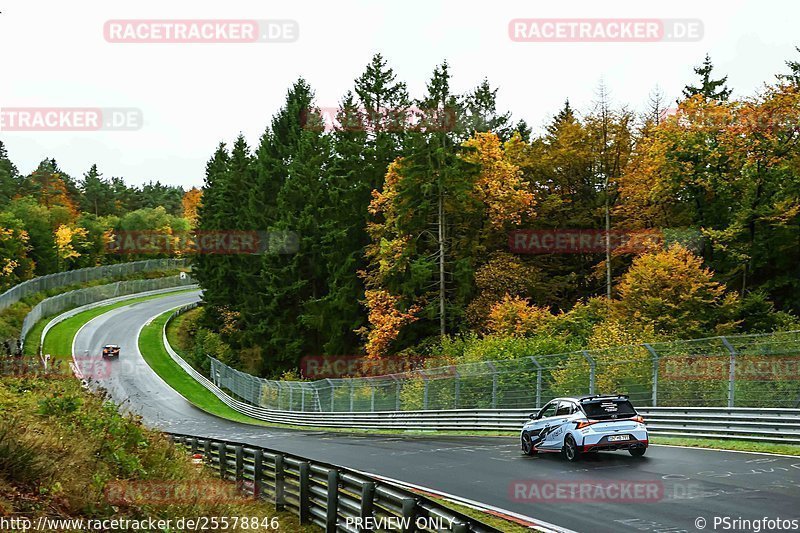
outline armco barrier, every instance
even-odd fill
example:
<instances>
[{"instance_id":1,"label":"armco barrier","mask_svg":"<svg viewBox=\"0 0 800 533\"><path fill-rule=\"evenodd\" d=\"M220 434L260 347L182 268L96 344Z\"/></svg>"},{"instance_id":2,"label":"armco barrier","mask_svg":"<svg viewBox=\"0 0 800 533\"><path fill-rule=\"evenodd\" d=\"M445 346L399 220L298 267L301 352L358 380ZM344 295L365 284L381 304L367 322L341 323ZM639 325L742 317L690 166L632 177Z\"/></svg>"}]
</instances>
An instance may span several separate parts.
<instances>
[{"instance_id":1,"label":"armco barrier","mask_svg":"<svg viewBox=\"0 0 800 533\"><path fill-rule=\"evenodd\" d=\"M477 409L405 411L349 412L313 412L273 410L249 404L233 398L196 370L170 346L166 334L168 320L162 333L164 344L171 358L191 376L231 408L250 417L269 422L300 426L366 429L482 431L518 431L531 414L538 410L534 407L523 409ZM656 435L680 437L700 437L800 444L800 409L677 407L648 407L637 409L645 418L649 431ZM172 318L198 304L190 304L174 311Z\"/></svg>"},{"instance_id":2,"label":"armco barrier","mask_svg":"<svg viewBox=\"0 0 800 533\"><path fill-rule=\"evenodd\" d=\"M239 443L171 433L172 440L194 454L201 454L207 463L220 472L221 478L236 482L249 495L273 502L278 510L288 510L299 517L301 524L314 524L331 533L339 531L358 532L373 529L365 526L358 527L359 521L369 518L381 530L412 531L447 531L457 533L490 533L502 531L449 508L426 496L407 490L399 485L375 478L360 472L313 461L267 449ZM549 527L538 525L540 530L549 531Z\"/></svg>"}]
</instances>

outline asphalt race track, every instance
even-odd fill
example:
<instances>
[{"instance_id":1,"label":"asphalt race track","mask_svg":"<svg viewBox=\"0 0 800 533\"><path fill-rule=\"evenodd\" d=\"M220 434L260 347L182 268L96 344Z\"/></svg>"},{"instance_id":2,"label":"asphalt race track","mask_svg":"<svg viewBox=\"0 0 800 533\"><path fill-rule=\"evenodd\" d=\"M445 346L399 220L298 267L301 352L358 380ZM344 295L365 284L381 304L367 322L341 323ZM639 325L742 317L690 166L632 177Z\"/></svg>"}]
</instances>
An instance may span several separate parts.
<instances>
[{"instance_id":1,"label":"asphalt race track","mask_svg":"<svg viewBox=\"0 0 800 533\"><path fill-rule=\"evenodd\" d=\"M144 324L164 311L198 299L198 293L182 293L114 309L90 321L77 335L73 348L81 367L88 364L84 357L99 358L102 345L109 343L121 344L121 360L112 362L110 372L96 376L117 403L140 414L147 424L168 431L221 438L250 443L364 471L453 494L581 532L629 531L650 532L697 532L697 517L705 518L705 531L723 531L723 524L713 527L714 516L754 520L800 518L800 458L656 446L650 448L646 456L637 460L625 452L598 454L575 464L567 463L556 454L541 454L536 457L521 456L516 438L374 436L367 434L343 434L258 427L220 419L195 408L163 382L142 359L137 346L137 336ZM578 483L579 491L572 497L569 483ZM729 527L726 531L750 530L754 527Z\"/></svg>"}]
</instances>

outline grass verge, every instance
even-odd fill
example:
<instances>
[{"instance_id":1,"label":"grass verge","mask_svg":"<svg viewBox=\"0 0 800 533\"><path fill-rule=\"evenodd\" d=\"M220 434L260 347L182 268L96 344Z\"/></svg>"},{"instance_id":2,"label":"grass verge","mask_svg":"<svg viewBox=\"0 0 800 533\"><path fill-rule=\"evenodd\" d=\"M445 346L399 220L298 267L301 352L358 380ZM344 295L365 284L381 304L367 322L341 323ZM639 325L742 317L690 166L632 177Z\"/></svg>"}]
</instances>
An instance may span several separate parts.
<instances>
[{"instance_id":1,"label":"grass verge","mask_svg":"<svg viewBox=\"0 0 800 533\"><path fill-rule=\"evenodd\" d=\"M752 452L771 453L800 456L800 445L748 441L731 439L719 440L704 438L694 438L664 437L652 434L650 442L654 444L692 447Z\"/></svg>"},{"instance_id":2,"label":"grass verge","mask_svg":"<svg viewBox=\"0 0 800 533\"><path fill-rule=\"evenodd\" d=\"M197 289L186 289L140 297L132 298L84 311L59 323L49 330L42 347L42 353L49 354L56 360L69 360L72 355L72 342L75 335L82 325L100 315L117 308L165 296L189 292ZM37 337L31 337L31 341L39 338L44 327L53 317L49 317L38 322L33 330L38 332Z\"/></svg>"},{"instance_id":3,"label":"grass verge","mask_svg":"<svg viewBox=\"0 0 800 533\"><path fill-rule=\"evenodd\" d=\"M167 320L174 311L172 310L164 313L148 324L142 329L138 342L140 352L147 363L167 384L194 405L214 415L234 421L260 425L265 423L242 414L234 410L222 402L211 392L186 373L169 355L163 343L162 331Z\"/></svg>"},{"instance_id":4,"label":"grass verge","mask_svg":"<svg viewBox=\"0 0 800 533\"><path fill-rule=\"evenodd\" d=\"M203 308L199 307L187 311L174 318L167 326L166 332L168 341L171 347L180 355L184 357L191 352L193 346L194 338L187 330L186 325L193 322L196 317L203 312Z\"/></svg>"},{"instance_id":5,"label":"grass verge","mask_svg":"<svg viewBox=\"0 0 800 533\"><path fill-rule=\"evenodd\" d=\"M427 497L435 501L443 506L480 521L505 533L529 533L531 529L513 521L501 517L494 514L476 510L440 497L427 494Z\"/></svg>"}]
</instances>

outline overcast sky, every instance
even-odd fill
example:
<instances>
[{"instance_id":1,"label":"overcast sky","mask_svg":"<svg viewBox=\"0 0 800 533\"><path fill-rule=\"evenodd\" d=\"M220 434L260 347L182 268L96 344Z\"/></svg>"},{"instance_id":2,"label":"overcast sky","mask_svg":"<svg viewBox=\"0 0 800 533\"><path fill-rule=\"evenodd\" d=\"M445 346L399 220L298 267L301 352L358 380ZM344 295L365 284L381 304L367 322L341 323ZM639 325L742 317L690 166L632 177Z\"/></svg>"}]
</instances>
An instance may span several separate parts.
<instances>
[{"instance_id":1,"label":"overcast sky","mask_svg":"<svg viewBox=\"0 0 800 533\"><path fill-rule=\"evenodd\" d=\"M303 1L233 0L210 2L195 0L78 1L46 0L0 0L0 44L2 48L3 81L0 85L0 108L29 107L127 107L141 109L145 125L136 131L64 132L0 132L12 159L25 174L45 157L55 157L65 171L78 178L95 162L106 177L119 176L136 185L152 179L185 186L202 185L204 165L219 141L230 141L241 131L253 146L284 99L288 86L301 75L315 88L319 107L335 106L376 51L383 54L414 97L420 96L434 66L445 59L451 64L455 91L467 91L485 77L499 90L499 105L539 130L568 98L580 111L590 108L599 80L604 79L616 103L643 109L650 91L658 84L673 102L686 82L695 80L690 69L710 53L719 73L727 74L735 95L750 95L784 69L786 59L798 59L800 4L796 0L770 1L677 0L654 2L636 0L549 2L540 1L332 0ZM104 22L113 19L291 19L298 21L301 36L293 43L211 44L112 44L103 39ZM516 18L695 18L704 22L704 38L696 42L631 43L518 43L508 37L508 22Z\"/></svg>"}]
</instances>

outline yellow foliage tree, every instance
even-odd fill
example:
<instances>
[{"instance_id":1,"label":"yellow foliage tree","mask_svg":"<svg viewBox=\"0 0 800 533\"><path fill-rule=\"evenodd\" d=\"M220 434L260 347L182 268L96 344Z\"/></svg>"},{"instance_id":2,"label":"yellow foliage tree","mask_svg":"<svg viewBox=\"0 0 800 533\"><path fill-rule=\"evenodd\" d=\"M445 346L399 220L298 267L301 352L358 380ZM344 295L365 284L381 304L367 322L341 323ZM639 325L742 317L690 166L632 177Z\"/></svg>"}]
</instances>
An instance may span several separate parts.
<instances>
[{"instance_id":1,"label":"yellow foliage tree","mask_svg":"<svg viewBox=\"0 0 800 533\"><path fill-rule=\"evenodd\" d=\"M727 333L735 328L736 322L732 319L738 300L736 294L727 294L725 285L714 280L712 270L702 267L702 259L680 245L674 244L666 250L641 255L634 260L630 268L622 277L618 287L619 298L611 308L617 319L652 327L655 334L688 338Z\"/></svg>"},{"instance_id":2,"label":"yellow foliage tree","mask_svg":"<svg viewBox=\"0 0 800 533\"><path fill-rule=\"evenodd\" d=\"M474 148L474 152L468 152L465 156L466 161L481 164L481 170L474 184L474 196L485 205L487 224L494 230L506 228L507 224L519 225L526 216L533 216L534 200L533 194L528 191L528 184L523 180L521 171L506 155L499 139L495 133L479 133L464 143L466 147Z\"/></svg>"},{"instance_id":3,"label":"yellow foliage tree","mask_svg":"<svg viewBox=\"0 0 800 533\"><path fill-rule=\"evenodd\" d=\"M487 331L492 334L515 336L522 336L533 335L545 331L553 322L555 317L547 309L531 305L527 299L515 296L506 295L503 300L493 305L488 315Z\"/></svg>"},{"instance_id":4,"label":"yellow foliage tree","mask_svg":"<svg viewBox=\"0 0 800 533\"><path fill-rule=\"evenodd\" d=\"M81 257L81 253L78 249L83 249L89 244L87 240L88 232L85 228L61 224L54 232L55 245L60 265L60 267L67 268L71 260Z\"/></svg>"},{"instance_id":5,"label":"yellow foliage tree","mask_svg":"<svg viewBox=\"0 0 800 533\"><path fill-rule=\"evenodd\" d=\"M198 211L202 202L202 191L196 187L193 187L185 192L182 200L183 212L184 216L190 223L192 227L195 227L198 219Z\"/></svg>"}]
</instances>

